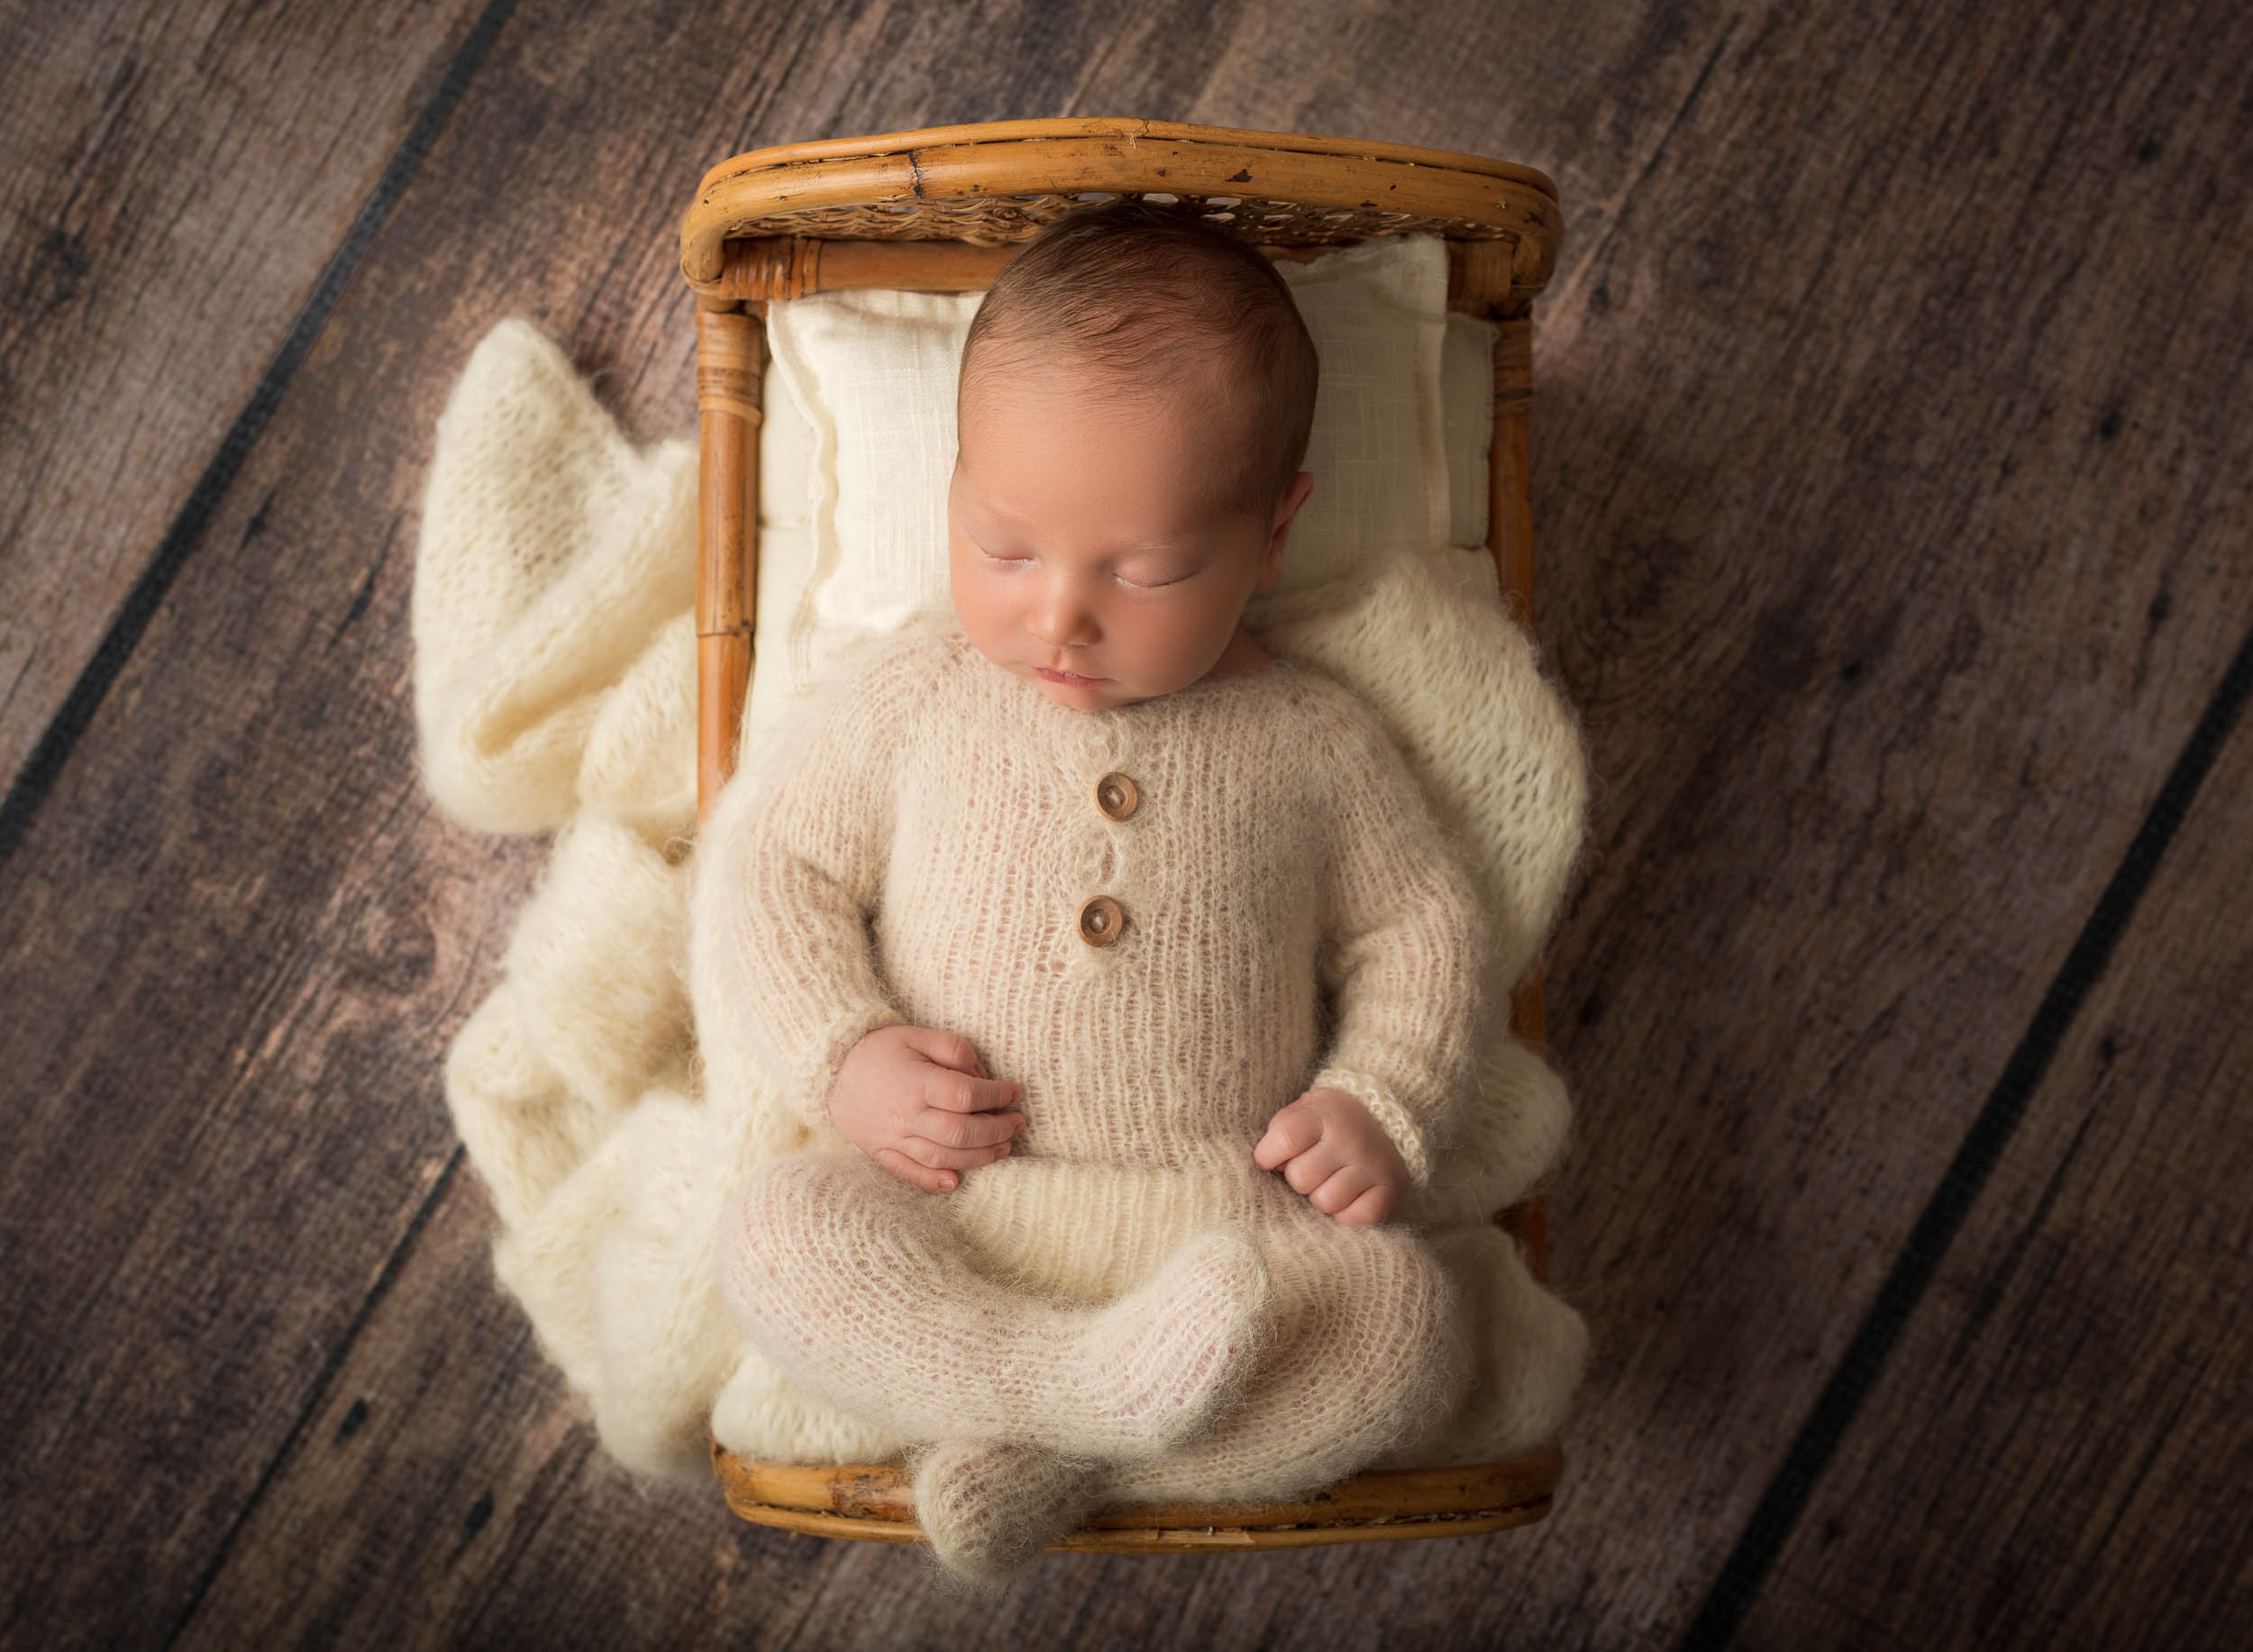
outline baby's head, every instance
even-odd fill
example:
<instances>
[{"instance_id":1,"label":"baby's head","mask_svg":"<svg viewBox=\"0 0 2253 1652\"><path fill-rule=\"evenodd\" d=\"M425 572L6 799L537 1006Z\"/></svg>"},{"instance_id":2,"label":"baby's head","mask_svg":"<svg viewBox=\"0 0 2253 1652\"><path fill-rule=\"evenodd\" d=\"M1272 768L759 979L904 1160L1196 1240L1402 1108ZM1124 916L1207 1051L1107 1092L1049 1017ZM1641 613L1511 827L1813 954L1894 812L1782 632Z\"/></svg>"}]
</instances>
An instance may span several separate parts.
<instances>
[{"instance_id":1,"label":"baby's head","mask_svg":"<svg viewBox=\"0 0 2253 1652\"><path fill-rule=\"evenodd\" d=\"M1287 286L1257 250L1180 211L1125 198L1075 211L1046 227L999 275L970 327L958 377L959 452L947 498L953 606L968 637L986 656L1067 706L1088 710L1148 699L1238 667L1260 653L1239 623L1247 599L1276 579L1289 525L1314 480L1302 470L1319 372L1314 348ZM1084 684L1042 674L1047 667L1097 680Z\"/></svg>"}]
</instances>

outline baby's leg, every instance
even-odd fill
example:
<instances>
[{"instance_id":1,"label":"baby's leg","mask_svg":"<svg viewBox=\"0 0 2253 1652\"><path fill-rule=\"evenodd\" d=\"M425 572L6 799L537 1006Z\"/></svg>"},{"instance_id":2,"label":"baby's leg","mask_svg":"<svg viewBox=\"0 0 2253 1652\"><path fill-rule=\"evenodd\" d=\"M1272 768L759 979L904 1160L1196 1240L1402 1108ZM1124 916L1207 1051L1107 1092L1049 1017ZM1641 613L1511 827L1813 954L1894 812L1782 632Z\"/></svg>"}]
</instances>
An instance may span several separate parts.
<instances>
[{"instance_id":1,"label":"baby's leg","mask_svg":"<svg viewBox=\"0 0 2253 1652\"><path fill-rule=\"evenodd\" d=\"M1252 1367L1271 1292L1258 1251L1241 1227L1222 1224L1190 1237L1145 1285L1101 1306L1062 1305L983 1274L964 1255L940 1208L945 1197L905 1185L854 1150L796 1153L766 1164L736 1186L723 1217L720 1251L723 1296L732 1316L773 1361L811 1392L910 1440L1007 1440L1126 1462L1163 1452L1209 1420Z\"/></svg>"},{"instance_id":2,"label":"baby's leg","mask_svg":"<svg viewBox=\"0 0 2253 1652\"><path fill-rule=\"evenodd\" d=\"M1257 1232L1277 1295L1270 1342L1233 1410L1161 1460L1117 1467L1111 1494L1118 1502L1291 1498L1348 1476L1457 1401L1469 1376L1470 1349L1458 1324L1453 1286L1437 1259L1420 1237L1402 1226L1344 1227L1294 1195L1272 1208Z\"/></svg>"}]
</instances>

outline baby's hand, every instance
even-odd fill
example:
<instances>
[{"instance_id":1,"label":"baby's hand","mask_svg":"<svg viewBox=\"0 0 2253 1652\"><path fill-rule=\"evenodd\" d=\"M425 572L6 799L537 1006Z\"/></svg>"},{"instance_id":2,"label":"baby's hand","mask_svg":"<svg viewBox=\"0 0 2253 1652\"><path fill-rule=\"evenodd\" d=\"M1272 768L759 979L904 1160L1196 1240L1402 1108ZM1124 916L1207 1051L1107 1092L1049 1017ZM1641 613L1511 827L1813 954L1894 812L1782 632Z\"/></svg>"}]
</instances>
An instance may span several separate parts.
<instances>
[{"instance_id":1,"label":"baby's hand","mask_svg":"<svg viewBox=\"0 0 2253 1652\"><path fill-rule=\"evenodd\" d=\"M1264 1171L1283 1167L1285 1179L1293 1189L1308 1195L1312 1205L1344 1225L1372 1225L1382 1221L1409 1184L1407 1166L1391 1140L1362 1103L1346 1091L1318 1086L1278 1111L1254 1151L1254 1163Z\"/></svg>"},{"instance_id":2,"label":"baby's hand","mask_svg":"<svg viewBox=\"0 0 2253 1652\"><path fill-rule=\"evenodd\" d=\"M1020 1084L992 1080L968 1039L936 1028L895 1024L876 1028L860 1039L841 1063L825 1100L833 1125L881 1168L924 1191L943 1191L956 1186L955 1170L990 1164L1010 1152L1010 1136L1026 1120L1022 1112L1000 1111L1022 1099Z\"/></svg>"}]
</instances>

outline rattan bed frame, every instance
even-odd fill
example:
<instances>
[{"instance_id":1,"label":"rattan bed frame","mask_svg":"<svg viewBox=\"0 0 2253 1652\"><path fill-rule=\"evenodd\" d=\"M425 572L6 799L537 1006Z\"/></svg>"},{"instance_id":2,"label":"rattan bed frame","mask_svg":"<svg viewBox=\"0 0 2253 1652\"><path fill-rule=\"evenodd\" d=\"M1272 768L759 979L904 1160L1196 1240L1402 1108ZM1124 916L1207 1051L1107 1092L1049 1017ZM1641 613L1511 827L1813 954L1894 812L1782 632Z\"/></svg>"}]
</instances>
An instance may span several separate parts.
<instances>
[{"instance_id":1,"label":"rattan bed frame","mask_svg":"<svg viewBox=\"0 0 2253 1652\"><path fill-rule=\"evenodd\" d=\"M1336 246L1389 233L1436 233L1447 238L1449 307L1497 322L1487 543L1512 610L1530 625L1533 565L1526 424L1531 393L1530 307L1553 269L1561 224L1555 184L1532 169L1475 156L1384 143L1126 119L988 122L747 151L709 169L681 224L681 268L698 299L700 484L698 588L699 820L707 815L731 772L752 671L757 582L757 473L765 304L822 291L875 288L955 292L981 290L1023 241L1090 195L1145 195L1197 204L1208 217L1276 258L1311 259ZM1130 1505L1098 1514L1056 1548L1112 1552L1233 1550L1475 1533L1537 1521L1548 1511L1564 1458L1554 1443L1515 1461L1471 1466L1365 1472L1300 1502ZM919 1542L905 1468L885 1465L779 1465L741 1459L713 1440L711 1456L731 1508L751 1521L829 1537ZM1518 1238L1535 1277L1546 1280L1545 1188L1495 1218ZM1538 973L1513 996L1512 1029L1538 1051L1546 1043Z\"/></svg>"}]
</instances>

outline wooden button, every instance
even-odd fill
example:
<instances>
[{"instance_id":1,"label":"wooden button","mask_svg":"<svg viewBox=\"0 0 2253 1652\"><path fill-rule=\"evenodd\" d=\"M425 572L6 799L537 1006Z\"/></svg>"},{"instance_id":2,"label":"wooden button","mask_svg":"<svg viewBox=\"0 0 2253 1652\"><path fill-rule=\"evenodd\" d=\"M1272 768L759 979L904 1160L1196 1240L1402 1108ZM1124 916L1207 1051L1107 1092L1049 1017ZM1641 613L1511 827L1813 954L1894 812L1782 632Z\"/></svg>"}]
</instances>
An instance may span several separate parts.
<instances>
[{"instance_id":1,"label":"wooden button","mask_svg":"<svg viewBox=\"0 0 2253 1652\"><path fill-rule=\"evenodd\" d=\"M1133 816L1138 806L1138 790L1134 781L1123 773L1113 771L1102 775L1095 784L1094 799L1099 811L1112 821L1123 821Z\"/></svg>"},{"instance_id":2,"label":"wooden button","mask_svg":"<svg viewBox=\"0 0 2253 1652\"><path fill-rule=\"evenodd\" d=\"M1126 917L1119 903L1109 895L1096 895L1084 903L1079 914L1079 931L1081 938L1090 945L1098 947L1107 947L1116 943L1126 927Z\"/></svg>"}]
</instances>

